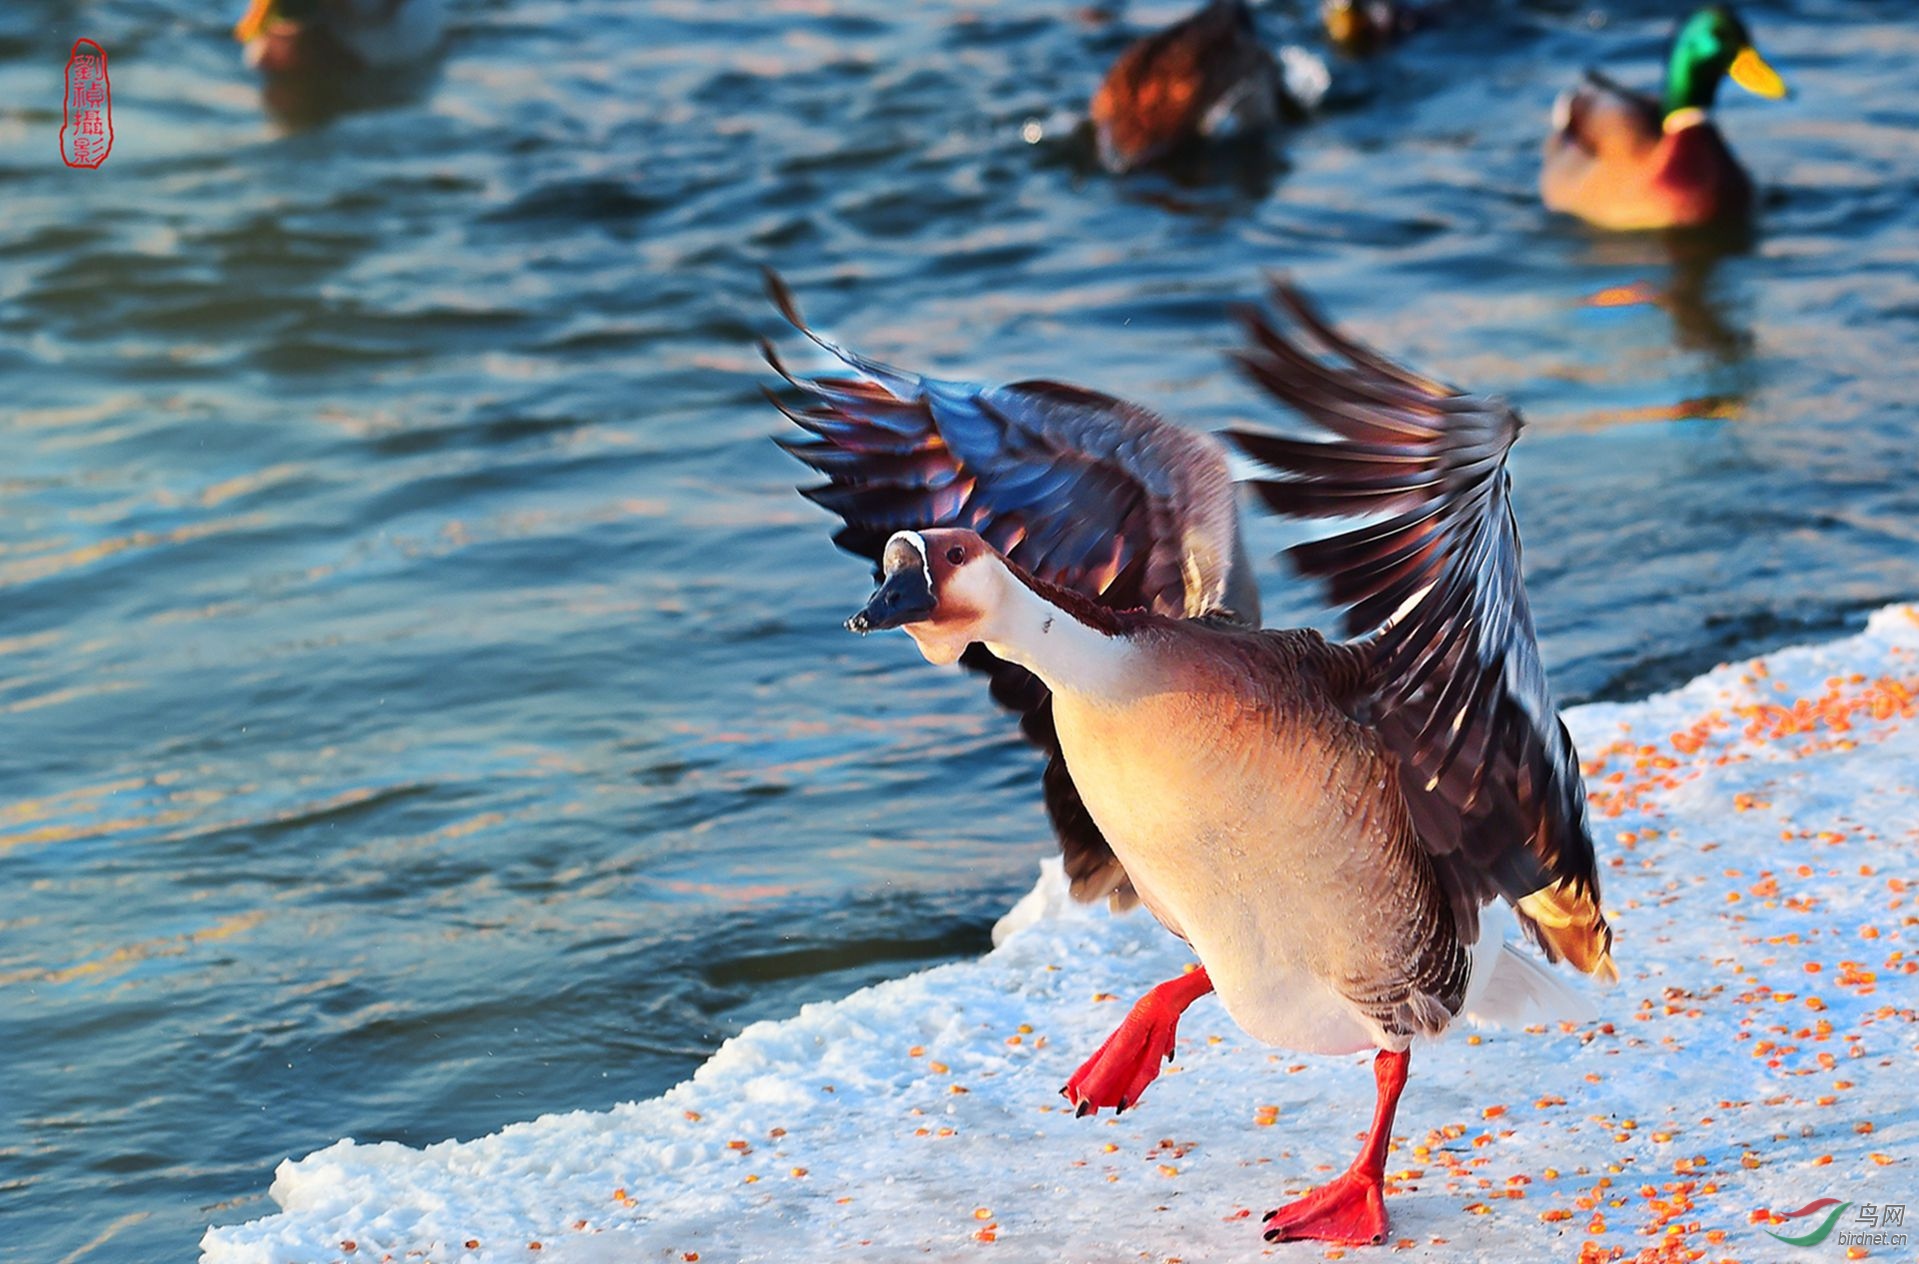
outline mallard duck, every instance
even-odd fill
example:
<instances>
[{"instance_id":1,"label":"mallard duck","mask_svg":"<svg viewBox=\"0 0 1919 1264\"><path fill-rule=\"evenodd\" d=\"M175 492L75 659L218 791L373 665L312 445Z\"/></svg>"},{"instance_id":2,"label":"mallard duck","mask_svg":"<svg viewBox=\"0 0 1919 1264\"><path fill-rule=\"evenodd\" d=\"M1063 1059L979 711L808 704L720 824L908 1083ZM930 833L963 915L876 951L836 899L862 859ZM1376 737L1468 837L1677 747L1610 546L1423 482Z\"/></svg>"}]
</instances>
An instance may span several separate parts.
<instances>
[{"instance_id":1,"label":"mallard duck","mask_svg":"<svg viewBox=\"0 0 1919 1264\"><path fill-rule=\"evenodd\" d=\"M1213 0L1173 26L1133 42L1115 61L1092 100L1091 113L1100 160L1106 168L1119 174L1152 164L1208 140L1260 133L1277 125L1290 100L1279 63L1258 37L1252 12L1244 0Z\"/></svg>"},{"instance_id":2,"label":"mallard duck","mask_svg":"<svg viewBox=\"0 0 1919 1264\"><path fill-rule=\"evenodd\" d=\"M1414 1038L1438 1036L1460 1018L1537 1023L1579 1013L1582 999L1498 931L1485 906L1506 903L1548 959L1615 978L1577 756L1550 698L1522 582L1505 458L1522 422L1502 401L1464 394L1402 368L1337 333L1292 288L1277 288L1275 303L1319 349L1309 350L1258 311L1245 315L1254 345L1240 358L1257 383L1335 437L1326 442L1234 431L1240 450L1278 474L1251 484L1271 508L1292 517L1383 515L1383 521L1296 549L1294 558L1348 608L1343 643L1309 630L1262 630L1223 444L1113 397L1047 380L983 387L920 377L867 360L808 331L785 289L771 289L786 318L846 366L834 376L794 377L766 347L769 363L811 402L777 407L811 435L782 445L829 480L806 494L845 520L838 542L877 563L879 587L847 625L860 633L902 627L929 661L976 668L1049 757L1043 788L1075 897L1141 904L1194 949L1198 967L1151 990L1061 1091L1081 1115L1133 1107L1173 1050L1180 1013L1210 991L1256 1040L1323 1055L1375 1050L1377 1108L1361 1153L1342 1175L1265 1217L1266 1238L1376 1244L1386 1237L1383 1164Z\"/></svg>"},{"instance_id":3,"label":"mallard duck","mask_svg":"<svg viewBox=\"0 0 1919 1264\"><path fill-rule=\"evenodd\" d=\"M1755 49L1744 25L1729 7L1715 6L1699 10L1681 26L1673 45L1663 100L1626 90L1594 70L1555 104L1553 132L1546 142L1540 185L1545 205L1608 229L1629 230L1697 226L1738 218L1750 212L1752 183L1707 113L1725 76L1760 97L1785 98L1787 86Z\"/></svg>"},{"instance_id":4,"label":"mallard duck","mask_svg":"<svg viewBox=\"0 0 1919 1264\"><path fill-rule=\"evenodd\" d=\"M419 60L434 52L443 38L445 19L443 0L250 0L248 9L233 30L250 66L272 75L340 69L389 67Z\"/></svg>"}]
</instances>

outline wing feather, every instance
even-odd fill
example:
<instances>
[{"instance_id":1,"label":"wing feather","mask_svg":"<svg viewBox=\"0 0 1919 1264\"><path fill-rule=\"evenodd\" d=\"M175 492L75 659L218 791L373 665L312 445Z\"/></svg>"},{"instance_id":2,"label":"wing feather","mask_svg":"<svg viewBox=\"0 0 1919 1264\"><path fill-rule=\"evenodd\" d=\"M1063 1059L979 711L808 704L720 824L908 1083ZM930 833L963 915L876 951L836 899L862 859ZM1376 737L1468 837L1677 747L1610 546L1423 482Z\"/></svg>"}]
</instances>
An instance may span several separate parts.
<instances>
[{"instance_id":1,"label":"wing feather","mask_svg":"<svg viewBox=\"0 0 1919 1264\"><path fill-rule=\"evenodd\" d=\"M1214 438L1174 427L1143 408L1082 388L1044 380L989 387L920 377L855 354L808 328L784 283L768 272L767 293L789 323L840 363L841 371L815 378L790 372L769 343L761 346L768 363L799 398L790 401L768 391L774 406L809 437L779 439L781 446L827 480L801 493L844 520L835 542L875 563L894 530L957 526L969 527L1027 571L1116 609L1142 608L1177 617L1222 617L1257 624L1258 595L1238 537L1237 501L1222 445ZM1125 874L1079 798L1058 747L1048 691L1033 675L974 646L960 660L988 676L994 698L1021 715L1022 732L1049 756L1044 781L1046 802L1078 899L1136 900Z\"/></svg>"},{"instance_id":2,"label":"wing feather","mask_svg":"<svg viewBox=\"0 0 1919 1264\"><path fill-rule=\"evenodd\" d=\"M1283 330L1258 309L1241 312L1253 345L1239 356L1253 380L1334 437L1318 443L1248 431L1231 435L1246 454L1280 474L1252 484L1264 502L1288 517L1386 515L1383 520L1296 547L1291 555L1302 572L1320 578L1369 657L1371 686L1365 715L1400 762L1402 789L1463 926L1476 927L1478 906L1497 896L1509 900L1550 958L1568 957L1588 972L1613 973L1610 930L1599 908L1596 866L1578 758L1549 693L1524 585L1506 458L1523 425L1519 414L1499 399L1468 395L1403 367L1335 330L1298 290L1279 282L1272 304L1289 319Z\"/></svg>"}]
</instances>

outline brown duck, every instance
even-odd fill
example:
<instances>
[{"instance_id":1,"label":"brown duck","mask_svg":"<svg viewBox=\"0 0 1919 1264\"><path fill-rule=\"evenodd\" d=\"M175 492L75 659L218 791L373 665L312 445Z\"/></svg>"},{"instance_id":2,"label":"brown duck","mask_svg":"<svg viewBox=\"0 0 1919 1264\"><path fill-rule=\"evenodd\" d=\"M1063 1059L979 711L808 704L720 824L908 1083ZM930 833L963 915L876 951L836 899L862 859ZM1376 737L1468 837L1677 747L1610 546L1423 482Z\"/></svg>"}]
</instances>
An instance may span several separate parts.
<instances>
[{"instance_id":1,"label":"brown duck","mask_svg":"<svg viewBox=\"0 0 1919 1264\"><path fill-rule=\"evenodd\" d=\"M844 518L841 544L878 562L882 582L850 628L905 628L928 660L979 669L1049 757L1044 791L1077 898L1142 903L1199 956L1199 968L1153 989L1063 1090L1081 1114L1133 1105L1171 1051L1180 1012L1210 990L1253 1038L1323 1055L1376 1049L1377 1112L1360 1154L1345 1173L1265 1218L1268 1240L1384 1241L1383 1166L1413 1038L1437 1036L1459 1018L1536 1023L1580 1008L1579 998L1497 931L1484 906L1504 900L1548 959L1614 978L1576 754L1548 694L1521 577L1505 458L1522 422L1503 402L1462 394L1398 367L1333 330L1290 288L1277 288L1276 303L1322 350L1309 351L1259 313L1246 314L1254 345L1240 357L1253 379L1335 438L1323 442L1236 431L1234 442L1279 475L1251 484L1268 505L1291 517L1374 515L1378 522L1294 550L1301 569L1324 580L1356 639L1331 643L1312 630L1261 630L1223 446L1118 399L1045 380L987 388L922 378L871 362L810 333L776 280L780 310L848 370L819 378L786 377L810 402L781 410L812 436L782 444L829 479L806 494Z\"/></svg>"},{"instance_id":2,"label":"brown duck","mask_svg":"<svg viewBox=\"0 0 1919 1264\"><path fill-rule=\"evenodd\" d=\"M1663 99L1632 92L1594 71L1555 104L1553 132L1546 142L1539 187L1548 209L1573 214L1601 228L1624 230L1693 227L1742 218L1749 213L1753 194L1751 181L1708 114L1724 77L1759 95L1775 99L1788 95L1784 81L1757 53L1741 20L1725 5L1698 10L1680 29L1673 44Z\"/></svg>"},{"instance_id":3,"label":"brown duck","mask_svg":"<svg viewBox=\"0 0 1919 1264\"><path fill-rule=\"evenodd\" d=\"M1094 96L1090 111L1101 163L1118 174L1169 158L1213 139L1256 134L1275 127L1285 111L1293 111L1278 62L1258 38L1253 15L1245 0L1214 0L1173 26L1137 40L1120 54Z\"/></svg>"}]
</instances>

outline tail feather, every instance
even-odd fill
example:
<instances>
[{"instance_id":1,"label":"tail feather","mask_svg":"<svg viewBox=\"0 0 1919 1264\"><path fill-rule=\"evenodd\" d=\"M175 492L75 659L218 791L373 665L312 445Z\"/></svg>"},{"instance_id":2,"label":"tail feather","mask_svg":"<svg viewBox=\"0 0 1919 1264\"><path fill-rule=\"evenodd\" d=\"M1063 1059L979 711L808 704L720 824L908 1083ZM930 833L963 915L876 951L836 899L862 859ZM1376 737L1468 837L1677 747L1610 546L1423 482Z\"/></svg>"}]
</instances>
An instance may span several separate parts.
<instances>
[{"instance_id":1,"label":"tail feather","mask_svg":"<svg viewBox=\"0 0 1919 1264\"><path fill-rule=\"evenodd\" d=\"M1562 880L1518 900L1516 906L1527 927L1553 960L1566 959L1583 972L1609 984L1618 981L1618 970L1611 957L1612 932L1598 906L1595 890Z\"/></svg>"},{"instance_id":2,"label":"tail feather","mask_svg":"<svg viewBox=\"0 0 1919 1264\"><path fill-rule=\"evenodd\" d=\"M1474 974L1461 1016L1479 1026L1521 1027L1562 1022L1586 1022L1598 1017L1592 1000L1512 942L1499 942L1494 950L1486 950L1475 951Z\"/></svg>"}]
</instances>

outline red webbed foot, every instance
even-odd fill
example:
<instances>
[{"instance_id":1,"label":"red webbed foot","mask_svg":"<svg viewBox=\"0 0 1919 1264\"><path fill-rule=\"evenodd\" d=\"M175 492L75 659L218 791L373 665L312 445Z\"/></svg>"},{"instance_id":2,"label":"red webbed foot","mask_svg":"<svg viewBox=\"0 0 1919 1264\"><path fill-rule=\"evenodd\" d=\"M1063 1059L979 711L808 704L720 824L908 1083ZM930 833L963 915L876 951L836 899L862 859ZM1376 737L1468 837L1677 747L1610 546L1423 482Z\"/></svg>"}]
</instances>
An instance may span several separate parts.
<instances>
[{"instance_id":1,"label":"red webbed foot","mask_svg":"<svg viewBox=\"0 0 1919 1264\"><path fill-rule=\"evenodd\" d=\"M1265 1218L1265 1239L1272 1242L1306 1239L1345 1245L1376 1245L1385 1242L1388 1224L1383 1197L1384 1166L1397 1105L1406 1081L1409 1057L1405 1051L1381 1050L1374 1062L1377 1095L1374 1118L1361 1152L1347 1171L1292 1203L1271 1212Z\"/></svg>"},{"instance_id":2,"label":"red webbed foot","mask_svg":"<svg viewBox=\"0 0 1919 1264\"><path fill-rule=\"evenodd\" d=\"M1159 985L1137 1003L1118 1028L1070 1078L1061 1091L1081 1117L1104 1107L1122 1111L1137 1103L1146 1086L1157 1077L1162 1063L1173 1058L1178 1018L1190 1004L1213 989L1203 966Z\"/></svg>"},{"instance_id":3,"label":"red webbed foot","mask_svg":"<svg viewBox=\"0 0 1919 1264\"><path fill-rule=\"evenodd\" d=\"M1266 1215L1264 1237L1271 1242L1306 1239L1345 1245L1377 1245L1385 1241L1387 1229L1382 1184L1368 1174L1348 1171L1299 1199Z\"/></svg>"},{"instance_id":4,"label":"red webbed foot","mask_svg":"<svg viewBox=\"0 0 1919 1264\"><path fill-rule=\"evenodd\" d=\"M1171 1059L1175 1047L1176 1019L1155 1017L1152 1021L1135 1024L1130 1016L1069 1079L1061 1091L1081 1117L1106 1107L1122 1112L1130 1105L1136 1105L1146 1086L1157 1077L1162 1061Z\"/></svg>"}]
</instances>

